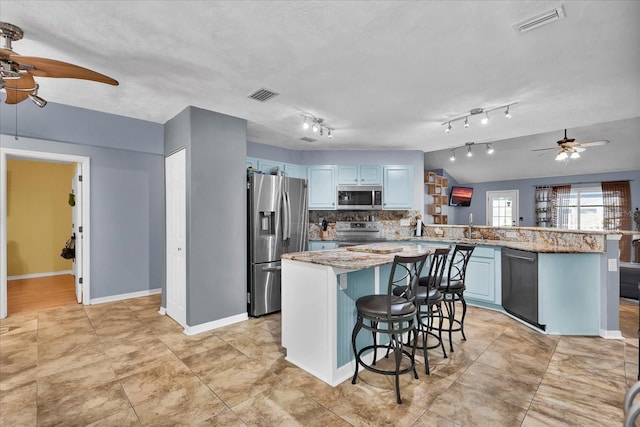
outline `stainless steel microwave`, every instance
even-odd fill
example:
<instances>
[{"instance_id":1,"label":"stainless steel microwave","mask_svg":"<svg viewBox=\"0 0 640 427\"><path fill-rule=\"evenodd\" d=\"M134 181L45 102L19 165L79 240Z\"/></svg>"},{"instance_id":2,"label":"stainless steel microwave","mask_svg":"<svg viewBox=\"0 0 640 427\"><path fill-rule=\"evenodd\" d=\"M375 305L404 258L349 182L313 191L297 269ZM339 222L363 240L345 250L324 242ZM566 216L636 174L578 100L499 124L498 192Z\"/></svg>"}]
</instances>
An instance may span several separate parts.
<instances>
[{"instance_id":1,"label":"stainless steel microwave","mask_svg":"<svg viewBox=\"0 0 640 427\"><path fill-rule=\"evenodd\" d=\"M337 186L337 210L378 210L382 209L382 186Z\"/></svg>"}]
</instances>

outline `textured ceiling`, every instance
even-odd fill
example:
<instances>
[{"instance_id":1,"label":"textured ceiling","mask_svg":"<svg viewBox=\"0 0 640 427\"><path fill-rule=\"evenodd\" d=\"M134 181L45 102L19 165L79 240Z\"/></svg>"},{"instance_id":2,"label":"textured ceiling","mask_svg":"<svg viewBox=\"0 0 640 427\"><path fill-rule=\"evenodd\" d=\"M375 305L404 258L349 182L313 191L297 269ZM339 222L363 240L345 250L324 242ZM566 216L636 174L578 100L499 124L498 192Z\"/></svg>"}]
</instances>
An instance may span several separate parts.
<instances>
[{"instance_id":1,"label":"textured ceiling","mask_svg":"<svg viewBox=\"0 0 640 427\"><path fill-rule=\"evenodd\" d=\"M39 78L39 95L49 101L163 123L189 105L247 119L250 141L294 149L408 149L432 152L462 145L466 142L512 141L516 152L555 144L564 129L590 129L576 138L611 139L609 147L593 148L604 155L623 148L606 130L592 125L640 117L640 1L571 1L564 4L566 18L518 36L511 25L558 5L555 1L179 1L1 1L0 20L21 26L26 38L14 43L14 50L22 55L39 56L75 63L119 79L120 87L75 80ZM473 116L469 130L456 121L452 133L445 135L441 123L477 107L491 107L517 101L507 122L497 110L485 127ZM315 135L316 143L303 142L300 114L303 110L323 118L335 129L332 139ZM280 94L264 104L248 98L249 94L264 87ZM626 169L637 169L639 151L636 147L635 166ZM521 138L548 133L545 138ZM629 159L620 150L616 159Z\"/></svg>"}]
</instances>

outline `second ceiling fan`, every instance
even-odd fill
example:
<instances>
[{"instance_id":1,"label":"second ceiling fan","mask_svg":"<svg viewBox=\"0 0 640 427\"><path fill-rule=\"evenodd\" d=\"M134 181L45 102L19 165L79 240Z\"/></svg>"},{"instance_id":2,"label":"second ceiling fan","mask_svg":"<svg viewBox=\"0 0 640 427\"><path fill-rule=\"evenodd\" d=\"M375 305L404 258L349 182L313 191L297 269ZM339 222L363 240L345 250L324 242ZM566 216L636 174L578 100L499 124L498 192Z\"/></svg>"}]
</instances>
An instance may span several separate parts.
<instances>
[{"instance_id":1,"label":"second ceiling fan","mask_svg":"<svg viewBox=\"0 0 640 427\"><path fill-rule=\"evenodd\" d=\"M551 152L551 150L557 151L556 160L562 161L561 160L575 159L580 157L580 153L585 151L587 147L599 146L609 144L610 141L606 140L602 140L587 142L579 142L572 138L567 138L567 128L564 131L564 138L558 141L557 142L557 147L538 149L531 150L534 151L542 151ZM546 153L542 153L541 155L548 154Z\"/></svg>"}]
</instances>

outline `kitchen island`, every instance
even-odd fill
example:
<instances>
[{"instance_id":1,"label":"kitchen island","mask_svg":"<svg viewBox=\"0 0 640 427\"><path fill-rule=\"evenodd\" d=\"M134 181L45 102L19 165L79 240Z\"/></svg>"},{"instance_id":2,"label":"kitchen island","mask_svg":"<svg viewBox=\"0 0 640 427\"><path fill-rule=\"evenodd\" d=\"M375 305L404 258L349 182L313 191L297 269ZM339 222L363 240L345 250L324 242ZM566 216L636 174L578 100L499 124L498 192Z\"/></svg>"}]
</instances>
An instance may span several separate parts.
<instances>
[{"instance_id":1,"label":"kitchen island","mask_svg":"<svg viewBox=\"0 0 640 427\"><path fill-rule=\"evenodd\" d=\"M355 366L351 341L351 334L356 320L355 301L363 295L385 293L391 266L396 255L413 256L432 252L435 248L431 245L408 242L403 244L383 243L319 251L286 254L282 256L282 308L281 313L282 335L282 346L288 351L285 359L331 385L336 386L353 375ZM368 334L360 334L358 342L368 342L372 337Z\"/></svg>"},{"instance_id":2,"label":"kitchen island","mask_svg":"<svg viewBox=\"0 0 640 427\"><path fill-rule=\"evenodd\" d=\"M383 292L395 253L382 254L366 252L368 248L392 247L403 248L401 254L414 254L421 251L433 251L436 247L453 246L458 243L476 244L476 263L469 262L466 297L470 303L504 312L501 303L501 248L506 247L535 252L539 255L538 275L540 287L539 315L547 329L535 328L542 333L569 335L598 335L608 338L620 338L618 311L619 296L617 263L618 249L618 237L604 233L583 233L582 236L556 236L550 240L530 238L526 241L487 239L470 239L454 235L411 238L404 242L360 246L358 251L348 248L288 254L282 256L282 345L287 351L287 360L331 385L336 386L352 375L355 367L351 345L351 332L356 320L355 301L361 296ZM360 334L365 339L367 334Z\"/></svg>"}]
</instances>

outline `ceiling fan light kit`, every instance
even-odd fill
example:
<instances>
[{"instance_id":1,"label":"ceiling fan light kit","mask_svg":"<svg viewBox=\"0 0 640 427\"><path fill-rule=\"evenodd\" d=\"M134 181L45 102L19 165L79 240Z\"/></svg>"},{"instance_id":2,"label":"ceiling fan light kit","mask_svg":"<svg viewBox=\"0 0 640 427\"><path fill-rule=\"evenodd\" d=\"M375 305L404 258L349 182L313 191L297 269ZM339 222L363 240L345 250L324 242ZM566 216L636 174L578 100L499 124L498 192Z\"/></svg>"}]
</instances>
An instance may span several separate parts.
<instances>
[{"instance_id":1,"label":"ceiling fan light kit","mask_svg":"<svg viewBox=\"0 0 640 427\"><path fill-rule=\"evenodd\" d=\"M514 102L506 104L495 107L483 107L474 108L463 114L455 116L446 120L440 125L446 125L445 133L450 133L452 129L452 123L464 119L464 128L470 128L469 117L480 115L484 113L484 117L480 120L483 125L488 125L490 119L489 116L489 112L504 109L504 115L506 119L510 119L513 116L510 112L510 107L518 103L519 102Z\"/></svg>"},{"instance_id":2,"label":"ceiling fan light kit","mask_svg":"<svg viewBox=\"0 0 640 427\"><path fill-rule=\"evenodd\" d=\"M38 95L39 86L33 77L67 78L87 80L118 86L118 82L110 77L79 66L51 59L37 57L21 56L13 51L12 42L21 40L24 34L21 28L5 22L0 22L0 38L2 43L0 47L0 89L6 92L5 104L16 104L30 98L39 108L45 107L48 102Z\"/></svg>"}]
</instances>

